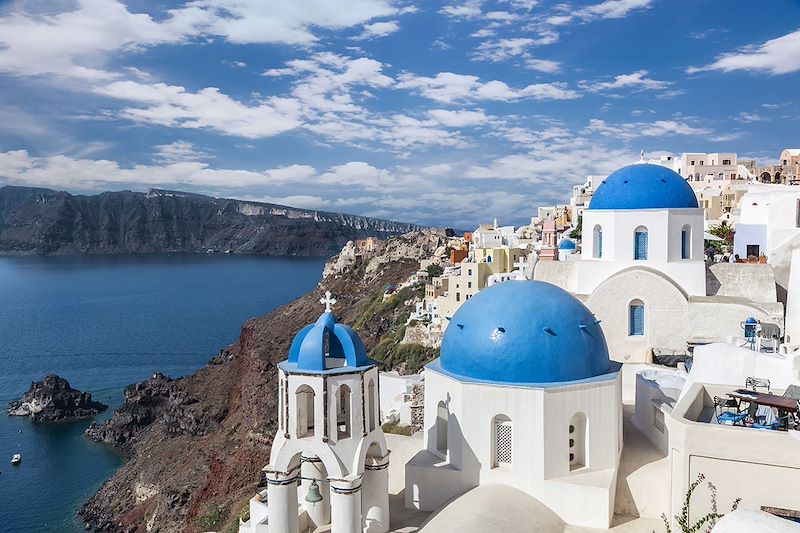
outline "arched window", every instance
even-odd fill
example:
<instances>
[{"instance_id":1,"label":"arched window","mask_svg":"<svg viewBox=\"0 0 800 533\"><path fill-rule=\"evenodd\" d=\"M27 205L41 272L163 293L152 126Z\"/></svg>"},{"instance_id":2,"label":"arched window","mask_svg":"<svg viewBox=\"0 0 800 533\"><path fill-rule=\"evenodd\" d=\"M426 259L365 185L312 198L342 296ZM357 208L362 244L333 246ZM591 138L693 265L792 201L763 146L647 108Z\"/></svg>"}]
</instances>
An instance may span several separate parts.
<instances>
[{"instance_id":1,"label":"arched window","mask_svg":"<svg viewBox=\"0 0 800 533\"><path fill-rule=\"evenodd\" d=\"M492 262L492 258L490 254L488 257L487 255L487 262L490 263Z\"/></svg>"},{"instance_id":2,"label":"arched window","mask_svg":"<svg viewBox=\"0 0 800 533\"><path fill-rule=\"evenodd\" d=\"M640 226L634 231L634 260L644 260L648 259L648 231L646 227Z\"/></svg>"},{"instance_id":3,"label":"arched window","mask_svg":"<svg viewBox=\"0 0 800 533\"><path fill-rule=\"evenodd\" d=\"M691 259L691 226L687 225L684 225L681 231L681 259Z\"/></svg>"},{"instance_id":4,"label":"arched window","mask_svg":"<svg viewBox=\"0 0 800 533\"><path fill-rule=\"evenodd\" d=\"M375 386L374 382L371 378L368 385L368 397L369 421L368 426L370 432L374 430L376 426L376 421L379 415L378 410L378 406L376 401L375 392Z\"/></svg>"},{"instance_id":5,"label":"arched window","mask_svg":"<svg viewBox=\"0 0 800 533\"><path fill-rule=\"evenodd\" d=\"M296 432L298 438L313 437L315 432L315 419L314 414L315 394L312 388L308 385L301 385L296 391L296 418L297 428Z\"/></svg>"},{"instance_id":6,"label":"arched window","mask_svg":"<svg viewBox=\"0 0 800 533\"><path fill-rule=\"evenodd\" d=\"M593 258L602 258L603 248L602 238L603 236L602 228L599 224L595 226L593 232Z\"/></svg>"},{"instance_id":7,"label":"arched window","mask_svg":"<svg viewBox=\"0 0 800 533\"><path fill-rule=\"evenodd\" d=\"M447 454L448 448L447 440L449 411L444 401L440 401L437 406L436 427L436 447L437 451L443 454Z\"/></svg>"},{"instance_id":8,"label":"arched window","mask_svg":"<svg viewBox=\"0 0 800 533\"><path fill-rule=\"evenodd\" d=\"M278 410L278 426L279 432L285 432L284 426L285 420L285 408L284 403L285 399L284 390L284 381L282 377L279 380Z\"/></svg>"},{"instance_id":9,"label":"arched window","mask_svg":"<svg viewBox=\"0 0 800 533\"><path fill-rule=\"evenodd\" d=\"M513 427L510 418L504 415L497 415L492 419L493 452L492 467L507 466L513 464Z\"/></svg>"},{"instance_id":10,"label":"arched window","mask_svg":"<svg viewBox=\"0 0 800 533\"><path fill-rule=\"evenodd\" d=\"M336 396L337 436L337 440L345 439L351 437L351 389L346 385L341 385Z\"/></svg>"},{"instance_id":11,"label":"arched window","mask_svg":"<svg viewBox=\"0 0 800 533\"><path fill-rule=\"evenodd\" d=\"M588 458L587 449L588 435L587 420L585 414L581 413L576 413L570 421L569 428L569 460L570 470L574 470L583 467L588 466Z\"/></svg>"},{"instance_id":12,"label":"arched window","mask_svg":"<svg viewBox=\"0 0 800 533\"><path fill-rule=\"evenodd\" d=\"M629 305L629 336L643 336L645 329L645 308L644 303L640 300L632 300Z\"/></svg>"}]
</instances>

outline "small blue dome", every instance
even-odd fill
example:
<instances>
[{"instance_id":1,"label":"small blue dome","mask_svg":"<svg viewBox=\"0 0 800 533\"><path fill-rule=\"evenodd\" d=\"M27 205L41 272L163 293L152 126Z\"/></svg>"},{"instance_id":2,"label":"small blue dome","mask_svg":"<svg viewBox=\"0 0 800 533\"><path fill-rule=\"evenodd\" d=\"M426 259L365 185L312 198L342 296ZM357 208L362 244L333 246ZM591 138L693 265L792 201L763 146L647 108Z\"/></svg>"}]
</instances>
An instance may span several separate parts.
<instances>
[{"instance_id":1,"label":"small blue dome","mask_svg":"<svg viewBox=\"0 0 800 533\"><path fill-rule=\"evenodd\" d=\"M359 336L348 326L337 323L333 314L325 311L314 324L307 325L295 336L289 351L288 363L296 365L295 371L308 372L320 372L339 369L343 367L351 368L371 365L375 362L367 357L366 350Z\"/></svg>"},{"instance_id":2,"label":"small blue dome","mask_svg":"<svg viewBox=\"0 0 800 533\"><path fill-rule=\"evenodd\" d=\"M545 282L512 280L497 284L480 291L461 306L451 320L443 338L439 363L442 369L457 376L484 381L527 384L542 384L580 380L602 375L611 372L607 345L599 323L589 309L563 289Z\"/></svg>"},{"instance_id":3,"label":"small blue dome","mask_svg":"<svg viewBox=\"0 0 800 533\"><path fill-rule=\"evenodd\" d=\"M588 209L595 210L667 209L672 208L698 208L697 199L690 185L679 174L663 166L651 164L635 164L618 169L609 175L600 185L592 196Z\"/></svg>"},{"instance_id":4,"label":"small blue dome","mask_svg":"<svg viewBox=\"0 0 800 533\"><path fill-rule=\"evenodd\" d=\"M558 249L563 250L576 250L576 246L575 242L569 239L565 239L560 242Z\"/></svg>"}]
</instances>

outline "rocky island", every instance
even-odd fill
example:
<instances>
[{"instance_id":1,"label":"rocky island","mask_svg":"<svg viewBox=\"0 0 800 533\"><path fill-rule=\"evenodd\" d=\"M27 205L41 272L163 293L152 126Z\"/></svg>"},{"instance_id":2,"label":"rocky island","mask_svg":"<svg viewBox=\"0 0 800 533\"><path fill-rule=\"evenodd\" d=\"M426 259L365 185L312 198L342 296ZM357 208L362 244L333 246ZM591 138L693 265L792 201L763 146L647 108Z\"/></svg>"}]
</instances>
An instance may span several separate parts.
<instances>
[{"instance_id":1,"label":"rocky island","mask_svg":"<svg viewBox=\"0 0 800 533\"><path fill-rule=\"evenodd\" d=\"M445 231L425 230L380 241L376 249L357 253L347 246L327 264L323 279L315 291L256 319L247 320L237 341L210 361L209 365L186 377L171 380L159 374L126 389L124 403L106 423L91 426L87 432L90 438L119 447L130 459L79 511L87 529L108 532L237 531L238 517L261 483L261 470L267 463L276 426L277 376L274 366L286 357L291 342L297 331L320 316L320 298L327 289L337 295L336 317L356 327L371 357L382 362L381 367L411 373L436 356L438 350L404 342L407 315L424 294L424 285L408 281L417 271L420 259L444 252ZM404 287L384 299L386 286L404 283Z\"/></svg>"},{"instance_id":2,"label":"rocky island","mask_svg":"<svg viewBox=\"0 0 800 533\"><path fill-rule=\"evenodd\" d=\"M21 399L11 402L8 409L8 414L12 416L28 416L34 422L56 422L91 417L105 410L108 406L99 402L93 401L90 393L80 391L72 388L67 380L56 375L50 374L41 381L32 383L30 388Z\"/></svg>"},{"instance_id":3,"label":"rocky island","mask_svg":"<svg viewBox=\"0 0 800 533\"><path fill-rule=\"evenodd\" d=\"M219 198L184 192L154 189L145 192L118 191L92 195L76 195L44 188L5 186L0 188L0 254L13 255L130 254L185 253L231 253L276 256L306 256L331 257L347 242L370 237L384 238L419 229L416 225L347 214L303 209L259 202Z\"/></svg>"}]
</instances>

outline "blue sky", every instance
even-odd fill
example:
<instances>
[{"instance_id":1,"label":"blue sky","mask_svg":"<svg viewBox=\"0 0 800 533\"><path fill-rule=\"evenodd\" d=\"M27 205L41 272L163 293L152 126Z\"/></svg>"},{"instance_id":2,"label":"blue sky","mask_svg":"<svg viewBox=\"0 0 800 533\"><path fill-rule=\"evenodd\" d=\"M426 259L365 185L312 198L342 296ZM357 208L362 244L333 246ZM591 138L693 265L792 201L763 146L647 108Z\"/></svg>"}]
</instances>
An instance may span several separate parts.
<instances>
[{"instance_id":1,"label":"blue sky","mask_svg":"<svg viewBox=\"0 0 800 533\"><path fill-rule=\"evenodd\" d=\"M183 2L92 0L33 0L0 3L0 183L44 186L79 193L161 187L431 224L467 227L496 218L506 224L524 224L539 206L566 201L572 185L637 160L642 149L651 157L663 153L732 151L765 164L775 160L783 148L799 146L797 93L800 86L800 1L602 0L579 2L520 0L434 2L414 0L198 0Z\"/></svg>"}]
</instances>

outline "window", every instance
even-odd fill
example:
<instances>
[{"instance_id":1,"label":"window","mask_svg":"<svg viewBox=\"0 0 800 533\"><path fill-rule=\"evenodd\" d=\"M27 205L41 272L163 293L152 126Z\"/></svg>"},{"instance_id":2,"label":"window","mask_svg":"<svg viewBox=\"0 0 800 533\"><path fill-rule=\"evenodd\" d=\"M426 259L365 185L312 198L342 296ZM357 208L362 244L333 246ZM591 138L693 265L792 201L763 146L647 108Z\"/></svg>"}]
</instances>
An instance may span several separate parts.
<instances>
[{"instance_id":1,"label":"window","mask_svg":"<svg viewBox=\"0 0 800 533\"><path fill-rule=\"evenodd\" d=\"M435 426L436 432L436 447L437 451L445 455L446 455L448 450L447 437L448 429L447 429L449 414L448 408L444 401L440 401L437 406L437 414Z\"/></svg>"},{"instance_id":2,"label":"window","mask_svg":"<svg viewBox=\"0 0 800 533\"><path fill-rule=\"evenodd\" d=\"M513 427L510 418L504 415L499 415L493 418L493 459L492 463L493 467L497 467L505 465L511 465L513 462Z\"/></svg>"},{"instance_id":3,"label":"window","mask_svg":"<svg viewBox=\"0 0 800 533\"><path fill-rule=\"evenodd\" d=\"M337 404L336 409L337 431L337 439L345 439L351 437L351 389L346 385L341 385L338 390L336 397Z\"/></svg>"},{"instance_id":4,"label":"window","mask_svg":"<svg viewBox=\"0 0 800 533\"><path fill-rule=\"evenodd\" d=\"M576 413L572 418L568 427L569 449L569 460L570 470L574 470L583 467L588 466L587 446L586 444L588 439L587 422L585 414L581 413Z\"/></svg>"},{"instance_id":5,"label":"window","mask_svg":"<svg viewBox=\"0 0 800 533\"><path fill-rule=\"evenodd\" d=\"M643 302L640 300L633 300L629 306L629 336L644 336L645 316L645 308Z\"/></svg>"},{"instance_id":6,"label":"window","mask_svg":"<svg viewBox=\"0 0 800 533\"><path fill-rule=\"evenodd\" d=\"M376 421L379 415L378 410L379 409L377 404L375 390L375 385L374 380L370 379L368 387L369 418L369 422L368 424L370 432L374 430L376 426Z\"/></svg>"},{"instance_id":7,"label":"window","mask_svg":"<svg viewBox=\"0 0 800 533\"><path fill-rule=\"evenodd\" d=\"M487 262L490 263L492 262L492 258L489 254L489 256L487 256Z\"/></svg>"},{"instance_id":8,"label":"window","mask_svg":"<svg viewBox=\"0 0 800 533\"><path fill-rule=\"evenodd\" d=\"M279 380L278 410L279 412L278 420L279 428L279 432L284 432L285 414L284 410L285 408L284 403L285 399L284 394L284 381L282 377Z\"/></svg>"},{"instance_id":9,"label":"window","mask_svg":"<svg viewBox=\"0 0 800 533\"><path fill-rule=\"evenodd\" d=\"M593 258L602 258L602 236L603 238L602 227L599 225L595 225L593 232Z\"/></svg>"},{"instance_id":10,"label":"window","mask_svg":"<svg viewBox=\"0 0 800 533\"><path fill-rule=\"evenodd\" d=\"M468 275L471 276L472 276L472 269L468 269Z\"/></svg>"},{"instance_id":11,"label":"window","mask_svg":"<svg viewBox=\"0 0 800 533\"><path fill-rule=\"evenodd\" d=\"M459 302L461 301L461 297L459 292L456 292L456 301Z\"/></svg>"},{"instance_id":12,"label":"window","mask_svg":"<svg viewBox=\"0 0 800 533\"><path fill-rule=\"evenodd\" d=\"M681 231L681 259L691 259L691 227L685 224Z\"/></svg>"},{"instance_id":13,"label":"window","mask_svg":"<svg viewBox=\"0 0 800 533\"><path fill-rule=\"evenodd\" d=\"M468 288L472 288L472 283L470 280L468 283Z\"/></svg>"},{"instance_id":14,"label":"window","mask_svg":"<svg viewBox=\"0 0 800 533\"><path fill-rule=\"evenodd\" d=\"M729 165L731 164L731 160L730 159L726 159L722 161L723 166L724 165Z\"/></svg>"},{"instance_id":15,"label":"window","mask_svg":"<svg viewBox=\"0 0 800 533\"><path fill-rule=\"evenodd\" d=\"M748 258L752 257L756 257L756 258L760 256L760 246L758 245L746 245L746 254Z\"/></svg>"},{"instance_id":16,"label":"window","mask_svg":"<svg viewBox=\"0 0 800 533\"><path fill-rule=\"evenodd\" d=\"M315 428L314 415L314 403L315 394L312 388L308 385L302 385L297 389L295 394L296 404L296 421L297 425L296 432L298 438L313 437Z\"/></svg>"},{"instance_id":17,"label":"window","mask_svg":"<svg viewBox=\"0 0 800 533\"><path fill-rule=\"evenodd\" d=\"M640 227L635 230L634 239L634 260L648 260L648 232L646 227Z\"/></svg>"}]
</instances>

